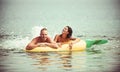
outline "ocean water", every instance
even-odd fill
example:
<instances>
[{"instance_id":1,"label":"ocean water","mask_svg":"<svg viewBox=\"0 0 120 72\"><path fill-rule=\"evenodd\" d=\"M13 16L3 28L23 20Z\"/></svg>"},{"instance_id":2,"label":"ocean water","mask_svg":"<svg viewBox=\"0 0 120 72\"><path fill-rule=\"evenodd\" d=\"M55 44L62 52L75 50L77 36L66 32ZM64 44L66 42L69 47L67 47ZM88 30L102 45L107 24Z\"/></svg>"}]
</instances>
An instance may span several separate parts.
<instances>
[{"instance_id":1,"label":"ocean water","mask_svg":"<svg viewBox=\"0 0 120 72\"><path fill-rule=\"evenodd\" d=\"M52 71L59 72L119 72L120 64L120 16L119 12L120 12L119 0L91 0L93 1L87 0L33 0L0 0L0 72L27 72L25 71L34 72L54 72ZM68 25L71 26L73 30L73 36L84 40L87 39L104 39L108 40L108 43L100 45L95 45L88 49L84 51L80 52L48 52L32 53L28 53L24 51L24 50L26 46L34 37L38 36L41 28L46 27L48 30L49 34L53 39L56 34L60 34L63 28Z\"/></svg>"}]
</instances>

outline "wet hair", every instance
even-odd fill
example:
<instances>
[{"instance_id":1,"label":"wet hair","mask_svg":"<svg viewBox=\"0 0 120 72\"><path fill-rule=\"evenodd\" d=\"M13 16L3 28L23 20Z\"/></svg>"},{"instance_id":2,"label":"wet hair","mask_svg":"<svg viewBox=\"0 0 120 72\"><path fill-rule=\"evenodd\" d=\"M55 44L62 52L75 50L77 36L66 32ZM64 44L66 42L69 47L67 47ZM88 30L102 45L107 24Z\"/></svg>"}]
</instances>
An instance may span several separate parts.
<instances>
[{"instance_id":1,"label":"wet hair","mask_svg":"<svg viewBox=\"0 0 120 72\"><path fill-rule=\"evenodd\" d=\"M70 38L71 37L73 32L71 27L69 26L65 26L68 28L68 32L70 33L68 33L66 38ZM59 36L62 37L62 34Z\"/></svg>"},{"instance_id":2,"label":"wet hair","mask_svg":"<svg viewBox=\"0 0 120 72\"><path fill-rule=\"evenodd\" d=\"M73 32L71 27L69 26L65 26L69 28L68 29L69 35L68 33L67 38L70 38L71 37Z\"/></svg>"},{"instance_id":3,"label":"wet hair","mask_svg":"<svg viewBox=\"0 0 120 72\"><path fill-rule=\"evenodd\" d=\"M42 30L47 30L47 28L42 28L40 32L44 31Z\"/></svg>"}]
</instances>

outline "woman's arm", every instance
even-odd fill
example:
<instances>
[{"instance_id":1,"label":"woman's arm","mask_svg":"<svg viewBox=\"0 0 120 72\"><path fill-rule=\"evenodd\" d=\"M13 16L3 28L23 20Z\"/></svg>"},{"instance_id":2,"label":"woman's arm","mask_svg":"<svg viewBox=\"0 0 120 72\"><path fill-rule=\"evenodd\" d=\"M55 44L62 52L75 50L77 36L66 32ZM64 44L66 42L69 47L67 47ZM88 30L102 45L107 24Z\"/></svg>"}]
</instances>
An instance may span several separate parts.
<instances>
[{"instance_id":1,"label":"woman's arm","mask_svg":"<svg viewBox=\"0 0 120 72\"><path fill-rule=\"evenodd\" d=\"M71 38L72 41L69 43L70 51L72 48L73 44L74 44L80 41L80 38Z\"/></svg>"},{"instance_id":2,"label":"woman's arm","mask_svg":"<svg viewBox=\"0 0 120 72\"><path fill-rule=\"evenodd\" d=\"M80 38L71 38L72 42L72 44L76 43L80 41Z\"/></svg>"},{"instance_id":3,"label":"woman's arm","mask_svg":"<svg viewBox=\"0 0 120 72\"><path fill-rule=\"evenodd\" d=\"M54 39L55 42L59 41L58 40L59 35L56 35Z\"/></svg>"}]
</instances>

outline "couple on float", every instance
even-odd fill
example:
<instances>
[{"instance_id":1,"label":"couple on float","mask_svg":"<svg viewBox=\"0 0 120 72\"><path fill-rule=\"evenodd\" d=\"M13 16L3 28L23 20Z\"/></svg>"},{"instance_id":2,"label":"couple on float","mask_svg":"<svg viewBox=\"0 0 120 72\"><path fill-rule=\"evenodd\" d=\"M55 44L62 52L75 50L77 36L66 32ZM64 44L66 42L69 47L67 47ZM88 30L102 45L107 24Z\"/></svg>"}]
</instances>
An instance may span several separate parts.
<instances>
[{"instance_id":1,"label":"couple on float","mask_svg":"<svg viewBox=\"0 0 120 72\"><path fill-rule=\"evenodd\" d=\"M33 40L26 46L26 50L32 50L33 48L40 47L48 46L53 48L56 49L61 47L63 43L64 44L67 44L65 43L69 44L69 49L72 49L73 44L74 44L80 41L80 39L78 38L73 38L72 35L73 32L71 27L69 26L65 26L63 29L61 34L57 34L54 39L55 40L51 40L53 39L48 36L48 32L46 28L42 28L40 32L40 36L33 38Z\"/></svg>"}]
</instances>

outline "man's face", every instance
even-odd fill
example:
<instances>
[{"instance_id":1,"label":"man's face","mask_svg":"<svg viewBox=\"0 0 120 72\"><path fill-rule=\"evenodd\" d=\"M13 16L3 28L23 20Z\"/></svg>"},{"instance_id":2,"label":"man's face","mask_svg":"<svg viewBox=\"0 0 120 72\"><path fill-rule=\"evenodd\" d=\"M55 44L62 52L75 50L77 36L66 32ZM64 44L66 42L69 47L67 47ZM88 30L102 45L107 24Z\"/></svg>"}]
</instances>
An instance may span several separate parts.
<instances>
[{"instance_id":1,"label":"man's face","mask_svg":"<svg viewBox=\"0 0 120 72\"><path fill-rule=\"evenodd\" d=\"M47 38L48 33L47 30L43 30L42 32L41 30L40 36L43 38Z\"/></svg>"}]
</instances>

